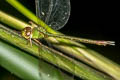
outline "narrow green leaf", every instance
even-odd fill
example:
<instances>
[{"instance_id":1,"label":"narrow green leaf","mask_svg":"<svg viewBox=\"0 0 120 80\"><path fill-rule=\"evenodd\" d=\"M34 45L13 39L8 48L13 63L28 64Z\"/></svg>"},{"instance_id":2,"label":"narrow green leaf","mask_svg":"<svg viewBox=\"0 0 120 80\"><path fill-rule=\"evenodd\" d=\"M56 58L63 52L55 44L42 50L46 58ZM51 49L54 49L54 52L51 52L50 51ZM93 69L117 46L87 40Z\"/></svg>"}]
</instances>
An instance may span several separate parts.
<instances>
[{"instance_id":1,"label":"narrow green leaf","mask_svg":"<svg viewBox=\"0 0 120 80\"><path fill-rule=\"evenodd\" d=\"M119 79L120 78L120 74L117 73L120 71L119 65L118 65L110 60L100 55L96 52L87 48L84 46L74 42L63 39L48 38L47 40L48 40L54 43L55 42L62 43L64 43L71 44L71 43L79 45L80 46L78 49L78 45L76 48L76 46L72 47L74 46L62 45L56 45L54 44L54 46L60 49L65 52L70 54L83 61L100 70L105 72L110 75L116 79ZM47 28L48 32L53 33L58 33L48 28L48 30ZM43 27L47 26L44 24L44 25L41 23L37 23L43 26ZM6 0L10 3L12 0L8 0ZM18 8L18 6L14 6L17 8ZM15 1L17 0L13 0L14 2ZM23 12L22 12L23 14L25 13ZM34 20L35 19L31 20L34 21ZM15 5L17 4L12 4ZM28 12L29 14L29 11Z\"/></svg>"},{"instance_id":2,"label":"narrow green leaf","mask_svg":"<svg viewBox=\"0 0 120 80\"><path fill-rule=\"evenodd\" d=\"M78 46L76 48L74 45L74 47L66 45L59 45L53 44L54 46L62 51L63 51L71 55L76 57L77 59L81 60L97 69L98 69L108 74L116 79L120 80L118 79L120 79L120 74L117 73L120 72L120 66L114 62L108 59L101 55L97 52L93 50L86 48L84 48L86 47L78 43L75 43L75 42L63 39L55 38L52 37L50 38L45 39L49 41L49 42L56 43L60 43L73 44L77 45L81 46L78 48ZM48 32L50 33L57 34L61 34L58 32L53 30L43 22L41 22L43 21L37 18L37 16L36 19L33 19L27 16L27 14L24 16L26 16L33 21L38 24L42 26L43 27L45 27ZM13 0L6 0L19 11L20 5L18 6L16 5L18 4L14 3L18 1L14 0L14 2L10 2ZM27 13L30 14L31 12L27 10ZM20 13L24 14L26 13L22 12ZM34 14L32 15L30 16L34 16L35 18ZM19 1L18 3L20 4ZM21 7L24 8L26 7ZM35 20L37 19L37 21Z\"/></svg>"},{"instance_id":3,"label":"narrow green leaf","mask_svg":"<svg viewBox=\"0 0 120 80\"><path fill-rule=\"evenodd\" d=\"M24 39L20 37L21 36L16 33L13 33L13 31L2 26L0 26L0 38L1 38L17 46L26 51L30 52L32 54L44 59L45 60L50 62L63 69L76 75L79 77L84 78L82 79L95 80L108 80L106 79L110 80L110 78L109 77L102 74L86 66L81 63L79 63L63 55L62 54L62 53L55 52L57 53L55 53L50 51L48 48L42 47L39 46L34 43L33 43L31 47L30 44L26 45L28 43L27 40ZM40 48L40 53L39 51Z\"/></svg>"},{"instance_id":4,"label":"narrow green leaf","mask_svg":"<svg viewBox=\"0 0 120 80\"><path fill-rule=\"evenodd\" d=\"M4 42L0 39L0 65L7 69L8 70L12 73L16 75L22 79L29 80L62 80L60 79L65 80L73 80L72 78L63 73L58 70L60 69L57 69L54 67L48 64L41 60L37 59L32 56L31 56L24 52L11 46Z\"/></svg>"}]
</instances>

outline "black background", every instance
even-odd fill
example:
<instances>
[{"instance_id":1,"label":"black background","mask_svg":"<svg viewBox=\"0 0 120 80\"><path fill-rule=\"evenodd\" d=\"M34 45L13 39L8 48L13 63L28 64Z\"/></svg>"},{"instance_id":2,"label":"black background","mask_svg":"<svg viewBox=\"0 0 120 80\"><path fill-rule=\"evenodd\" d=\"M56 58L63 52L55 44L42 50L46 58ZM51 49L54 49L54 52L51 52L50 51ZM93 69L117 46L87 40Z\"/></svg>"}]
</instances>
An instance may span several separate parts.
<instances>
[{"instance_id":1,"label":"black background","mask_svg":"<svg viewBox=\"0 0 120 80\"><path fill-rule=\"evenodd\" d=\"M60 30L59 31L63 33L68 35L75 36L92 39L103 40L111 40L116 42L116 46L109 46L103 47L105 46L100 46L85 44L87 46L99 52L106 57L120 64L120 56L119 39L120 41L119 36L120 33L119 28L119 21L118 14L117 5L114 5L114 3L107 2L89 2L87 1L83 2L79 0L71 0L71 13L70 18L65 26L65 27ZM0 0L0 9L23 20L27 22L30 21L22 15L22 14L17 11L12 7L8 4L6 3L2 0ZM35 13L35 7L34 0L20 0L23 4L33 12ZM2 5L1 3L2 1Z\"/></svg>"}]
</instances>

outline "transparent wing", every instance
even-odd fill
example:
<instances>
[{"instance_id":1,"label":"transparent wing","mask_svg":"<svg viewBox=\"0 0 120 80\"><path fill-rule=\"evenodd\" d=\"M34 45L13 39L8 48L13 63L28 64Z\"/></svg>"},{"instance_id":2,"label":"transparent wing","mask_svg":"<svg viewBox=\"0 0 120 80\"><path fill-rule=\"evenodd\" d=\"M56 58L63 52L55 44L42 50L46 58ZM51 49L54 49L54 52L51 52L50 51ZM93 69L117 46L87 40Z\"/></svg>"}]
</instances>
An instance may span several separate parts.
<instances>
[{"instance_id":1,"label":"transparent wing","mask_svg":"<svg viewBox=\"0 0 120 80\"><path fill-rule=\"evenodd\" d=\"M64 28L64 26L67 22L69 18L70 14L70 0L36 0L36 13L38 17L51 27L56 30L58 30L62 28L63 26Z\"/></svg>"}]
</instances>

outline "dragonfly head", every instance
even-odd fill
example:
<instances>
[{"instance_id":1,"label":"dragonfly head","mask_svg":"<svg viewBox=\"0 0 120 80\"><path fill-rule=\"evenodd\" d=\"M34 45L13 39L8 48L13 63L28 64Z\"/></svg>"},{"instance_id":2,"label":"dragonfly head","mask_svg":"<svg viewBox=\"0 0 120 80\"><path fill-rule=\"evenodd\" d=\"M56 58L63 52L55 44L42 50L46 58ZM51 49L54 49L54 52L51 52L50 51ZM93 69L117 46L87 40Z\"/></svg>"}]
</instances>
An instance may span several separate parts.
<instances>
[{"instance_id":1,"label":"dragonfly head","mask_svg":"<svg viewBox=\"0 0 120 80\"><path fill-rule=\"evenodd\" d=\"M32 28L30 27L25 27L22 31L22 36L27 39L30 39L32 36Z\"/></svg>"}]
</instances>

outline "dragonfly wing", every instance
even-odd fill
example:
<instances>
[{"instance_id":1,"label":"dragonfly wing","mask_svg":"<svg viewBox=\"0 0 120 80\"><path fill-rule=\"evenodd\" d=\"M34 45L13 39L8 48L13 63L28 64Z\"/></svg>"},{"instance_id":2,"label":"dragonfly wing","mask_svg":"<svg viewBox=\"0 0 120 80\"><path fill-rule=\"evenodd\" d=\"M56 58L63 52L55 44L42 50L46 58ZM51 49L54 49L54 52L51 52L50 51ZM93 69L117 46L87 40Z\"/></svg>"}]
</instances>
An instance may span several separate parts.
<instances>
[{"instance_id":1,"label":"dragonfly wing","mask_svg":"<svg viewBox=\"0 0 120 80\"><path fill-rule=\"evenodd\" d=\"M40 19L41 19L47 24L54 29L57 30L61 29L63 26L64 28L64 26L67 22L69 18L70 14L70 0L36 0L36 13Z\"/></svg>"}]
</instances>

